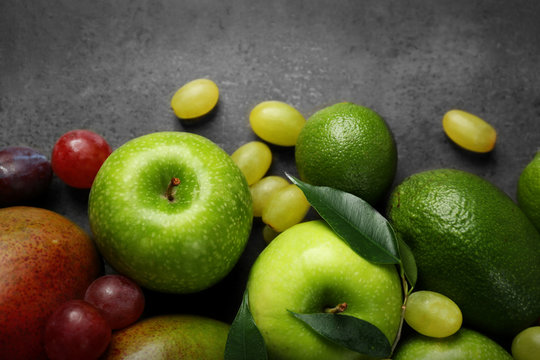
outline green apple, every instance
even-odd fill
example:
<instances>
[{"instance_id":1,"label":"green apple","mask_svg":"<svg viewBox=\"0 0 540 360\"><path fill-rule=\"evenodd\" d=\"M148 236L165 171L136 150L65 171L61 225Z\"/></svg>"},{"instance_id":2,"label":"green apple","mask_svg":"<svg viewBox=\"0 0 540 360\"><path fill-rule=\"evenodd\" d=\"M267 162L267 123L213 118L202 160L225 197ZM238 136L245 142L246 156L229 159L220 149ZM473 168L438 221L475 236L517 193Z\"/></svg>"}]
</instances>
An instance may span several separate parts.
<instances>
[{"instance_id":1,"label":"green apple","mask_svg":"<svg viewBox=\"0 0 540 360\"><path fill-rule=\"evenodd\" d=\"M227 275L236 263L244 249L250 233L252 221L252 204L248 185L240 170L225 151L207 138L186 132L157 132L133 139L115 150L102 165L91 188L89 199L89 222L97 245L104 258L119 272L133 279L142 286L157 291L175 293L191 293L210 287Z\"/></svg>"},{"instance_id":2,"label":"green apple","mask_svg":"<svg viewBox=\"0 0 540 360\"><path fill-rule=\"evenodd\" d=\"M378 327L392 344L399 328L402 300L401 282L394 265L379 265L368 262L357 254L324 222L319 219L295 225L278 235L259 256L251 269L247 285L250 309L255 322L265 341L270 359L325 359L363 359L367 357L337 345L319 335L287 311L289 310L299 313L316 313L343 303L348 305L343 313L369 322Z\"/></svg>"},{"instance_id":3,"label":"green apple","mask_svg":"<svg viewBox=\"0 0 540 360\"><path fill-rule=\"evenodd\" d=\"M137 359L170 360L182 359L187 360L214 359L223 359L229 329L229 325L220 321L205 317L189 315L162 315L142 320L127 328L114 332L109 346L101 360L133 360Z\"/></svg>"},{"instance_id":4,"label":"green apple","mask_svg":"<svg viewBox=\"0 0 540 360\"><path fill-rule=\"evenodd\" d=\"M466 328L461 328L458 332L451 336L443 338L435 338L417 334L413 335L409 338L400 343L393 358L395 360L461 360L465 359L484 360L512 360L512 358L506 350L494 341L480 333Z\"/></svg>"}]
</instances>

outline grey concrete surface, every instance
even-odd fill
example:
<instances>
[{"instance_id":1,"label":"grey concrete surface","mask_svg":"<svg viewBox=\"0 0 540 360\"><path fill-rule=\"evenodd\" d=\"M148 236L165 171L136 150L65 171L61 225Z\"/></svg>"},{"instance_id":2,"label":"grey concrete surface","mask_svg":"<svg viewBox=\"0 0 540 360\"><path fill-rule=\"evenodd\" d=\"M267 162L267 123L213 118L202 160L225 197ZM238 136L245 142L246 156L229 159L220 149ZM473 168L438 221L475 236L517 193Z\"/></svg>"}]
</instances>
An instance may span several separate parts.
<instances>
[{"instance_id":1,"label":"grey concrete surface","mask_svg":"<svg viewBox=\"0 0 540 360\"><path fill-rule=\"evenodd\" d=\"M205 0L31 1L1 0L0 5L0 147L24 144L49 155L58 137L71 129L88 128L102 134L114 148L134 137L156 131L169 130L187 131L206 136L231 153L241 144L257 138L249 128L248 113L257 102L274 99L289 102L307 117L316 110L344 99L372 108L383 116L395 135L399 156L396 184L412 173L431 168L450 167L471 171L493 182L514 199L519 172L531 160L540 143L540 1L357 1L278 1L244 0L214 1ZM148 293L149 312L196 312L231 322L237 310L250 266L264 245L260 232L263 226L256 220L250 242L239 264L223 282L200 294L185 297ZM496 149L488 155L476 155L455 147L443 132L441 122L444 112L456 108L471 112L490 122L499 131ZM185 126L174 116L169 104L172 94L185 82L202 77L212 78L220 88L219 107L213 118L199 125ZM55 178L46 199L38 205L60 212L89 231L86 210L88 192L71 189ZM275 147L271 174L296 173L293 149Z\"/></svg>"}]
</instances>

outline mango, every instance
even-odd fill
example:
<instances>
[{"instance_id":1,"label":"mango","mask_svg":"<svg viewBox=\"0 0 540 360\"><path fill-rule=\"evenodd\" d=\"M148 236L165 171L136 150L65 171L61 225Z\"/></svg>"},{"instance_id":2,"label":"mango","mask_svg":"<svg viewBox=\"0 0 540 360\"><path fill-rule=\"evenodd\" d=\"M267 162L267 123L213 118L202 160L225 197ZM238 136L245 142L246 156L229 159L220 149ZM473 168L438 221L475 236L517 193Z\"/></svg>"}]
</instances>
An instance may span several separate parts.
<instances>
[{"instance_id":1,"label":"mango","mask_svg":"<svg viewBox=\"0 0 540 360\"><path fill-rule=\"evenodd\" d=\"M45 324L48 317L59 305L70 299L83 298L86 288L101 272L101 260L91 239L80 227L65 217L52 211L38 208L21 206L0 209L0 359L31 359L35 360L46 359L45 351L42 341Z\"/></svg>"},{"instance_id":2,"label":"mango","mask_svg":"<svg viewBox=\"0 0 540 360\"><path fill-rule=\"evenodd\" d=\"M114 333L108 349L102 358L104 360L124 360L137 359L170 360L182 359L186 360L213 359L223 359L229 329L229 325L220 321L205 317L193 315L176 315L160 315L144 319L131 326Z\"/></svg>"}]
</instances>

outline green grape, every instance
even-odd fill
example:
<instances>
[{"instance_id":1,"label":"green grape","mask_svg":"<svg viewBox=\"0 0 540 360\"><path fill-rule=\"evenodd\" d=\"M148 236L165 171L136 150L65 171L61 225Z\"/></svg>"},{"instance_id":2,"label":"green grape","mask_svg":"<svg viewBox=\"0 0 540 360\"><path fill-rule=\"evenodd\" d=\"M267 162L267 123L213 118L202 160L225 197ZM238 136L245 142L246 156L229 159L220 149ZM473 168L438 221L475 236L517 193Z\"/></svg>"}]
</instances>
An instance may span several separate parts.
<instances>
[{"instance_id":1,"label":"green grape","mask_svg":"<svg viewBox=\"0 0 540 360\"><path fill-rule=\"evenodd\" d=\"M515 360L538 360L540 357L540 326L534 326L526 329L520 332L514 339L511 346L511 351L512 355Z\"/></svg>"},{"instance_id":2,"label":"green grape","mask_svg":"<svg viewBox=\"0 0 540 360\"><path fill-rule=\"evenodd\" d=\"M269 225L265 225L262 232L263 236L263 238L268 245L279 233L273 229L269 226Z\"/></svg>"},{"instance_id":3,"label":"green grape","mask_svg":"<svg viewBox=\"0 0 540 360\"><path fill-rule=\"evenodd\" d=\"M443 128L448 137L458 145L466 149L474 152L485 153L490 151L494 148L497 136L496 131L491 125L482 119L470 113L460 110L449 110L443 117Z\"/></svg>"},{"instance_id":4,"label":"green grape","mask_svg":"<svg viewBox=\"0 0 540 360\"><path fill-rule=\"evenodd\" d=\"M262 217L262 221L273 229L278 232L282 232L288 228L302 221L306 215L310 207L310 205L302 191L295 184L290 184L275 192L272 196L271 196L267 204L263 209Z\"/></svg>"},{"instance_id":5,"label":"green grape","mask_svg":"<svg viewBox=\"0 0 540 360\"><path fill-rule=\"evenodd\" d=\"M421 334L432 337L439 338L450 336L460 329L462 322L462 313L458 306L450 299L442 294L430 291L417 291L410 294L406 304L405 316L405 320L409 326Z\"/></svg>"},{"instance_id":6,"label":"green grape","mask_svg":"<svg viewBox=\"0 0 540 360\"><path fill-rule=\"evenodd\" d=\"M259 181L267 172L272 162L272 154L270 148L264 143L257 141L252 141L241 146L230 156L243 173L249 185L251 185Z\"/></svg>"},{"instance_id":7,"label":"green grape","mask_svg":"<svg viewBox=\"0 0 540 360\"><path fill-rule=\"evenodd\" d=\"M305 117L293 107L283 102L277 101L266 101L260 103L253 108L250 114L249 119L252 128L256 135L268 142L276 145L285 146L295 146L299 134L305 124Z\"/></svg>"},{"instance_id":8,"label":"green grape","mask_svg":"<svg viewBox=\"0 0 540 360\"><path fill-rule=\"evenodd\" d=\"M258 181L252 185L250 187L253 203L253 216L258 217L262 216L262 212L264 207L268 202L272 194L276 191L290 184L285 178L278 176L267 176Z\"/></svg>"},{"instance_id":9,"label":"green grape","mask_svg":"<svg viewBox=\"0 0 540 360\"><path fill-rule=\"evenodd\" d=\"M197 79L183 85L173 96L171 100L171 106L176 116L181 119L192 119L200 117L210 112L217 104L219 96L219 90L216 84L212 81L208 79Z\"/></svg>"}]
</instances>

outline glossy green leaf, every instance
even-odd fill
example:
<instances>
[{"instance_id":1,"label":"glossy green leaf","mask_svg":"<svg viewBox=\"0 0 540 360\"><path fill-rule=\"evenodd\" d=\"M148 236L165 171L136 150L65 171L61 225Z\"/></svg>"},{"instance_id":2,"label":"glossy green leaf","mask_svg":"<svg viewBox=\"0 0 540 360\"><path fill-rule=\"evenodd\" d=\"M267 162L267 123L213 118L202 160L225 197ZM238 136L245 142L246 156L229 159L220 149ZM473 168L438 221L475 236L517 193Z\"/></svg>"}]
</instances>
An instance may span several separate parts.
<instances>
[{"instance_id":1,"label":"glossy green leaf","mask_svg":"<svg viewBox=\"0 0 540 360\"><path fill-rule=\"evenodd\" d=\"M226 344L225 355L225 360L264 360L268 359L265 342L254 321L249 308L248 290L244 292L243 300L236 316L230 328Z\"/></svg>"},{"instance_id":2,"label":"glossy green leaf","mask_svg":"<svg viewBox=\"0 0 540 360\"><path fill-rule=\"evenodd\" d=\"M370 262L382 264L396 264L400 263L399 251L394 231L387 219L383 216L364 200L352 194L328 187L311 185L301 181L287 174L288 178L301 189L312 206L339 236L357 253Z\"/></svg>"},{"instance_id":3,"label":"glossy green leaf","mask_svg":"<svg viewBox=\"0 0 540 360\"><path fill-rule=\"evenodd\" d=\"M289 310L291 314L305 323L311 328L324 337L333 342L356 352L370 356L381 358L390 356L391 352L391 345L382 331L372 324L364 320L343 314L318 313L308 314L301 314L293 312Z\"/></svg>"},{"instance_id":4,"label":"glossy green leaf","mask_svg":"<svg viewBox=\"0 0 540 360\"><path fill-rule=\"evenodd\" d=\"M411 292L416 283L417 277L417 268L413 253L412 252L408 245L404 242L400 236L397 236L398 245L401 261L401 265L404 272L406 278L410 285L410 290Z\"/></svg>"}]
</instances>

